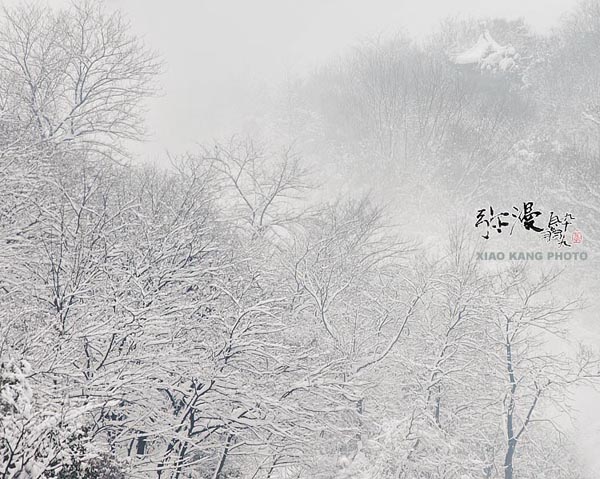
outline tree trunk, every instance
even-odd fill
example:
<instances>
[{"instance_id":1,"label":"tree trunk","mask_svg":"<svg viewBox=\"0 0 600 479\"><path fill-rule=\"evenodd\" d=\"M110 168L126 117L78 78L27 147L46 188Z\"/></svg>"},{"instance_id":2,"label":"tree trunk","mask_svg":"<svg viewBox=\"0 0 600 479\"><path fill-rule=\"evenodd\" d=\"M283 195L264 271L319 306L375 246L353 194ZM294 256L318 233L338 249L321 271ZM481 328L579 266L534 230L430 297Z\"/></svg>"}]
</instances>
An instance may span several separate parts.
<instances>
[{"instance_id":1,"label":"tree trunk","mask_svg":"<svg viewBox=\"0 0 600 479\"><path fill-rule=\"evenodd\" d=\"M513 479L513 459L516 448L516 440L509 440L508 449L505 457L504 466L504 479Z\"/></svg>"}]
</instances>

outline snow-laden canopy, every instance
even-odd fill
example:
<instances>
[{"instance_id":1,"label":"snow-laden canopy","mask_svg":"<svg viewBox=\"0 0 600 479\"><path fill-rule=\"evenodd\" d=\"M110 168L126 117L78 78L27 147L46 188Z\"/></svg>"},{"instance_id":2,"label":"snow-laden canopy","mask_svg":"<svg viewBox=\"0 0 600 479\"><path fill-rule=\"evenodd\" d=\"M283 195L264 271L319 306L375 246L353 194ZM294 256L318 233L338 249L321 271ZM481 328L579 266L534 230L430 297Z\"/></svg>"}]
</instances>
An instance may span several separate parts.
<instances>
[{"instance_id":1,"label":"snow-laden canopy","mask_svg":"<svg viewBox=\"0 0 600 479\"><path fill-rule=\"evenodd\" d=\"M508 71L512 69L516 66L516 61L519 57L514 47L510 45L502 46L495 41L487 30L480 37L475 45L469 49L455 56L453 61L457 64L465 65L470 64L477 64L483 69Z\"/></svg>"}]
</instances>

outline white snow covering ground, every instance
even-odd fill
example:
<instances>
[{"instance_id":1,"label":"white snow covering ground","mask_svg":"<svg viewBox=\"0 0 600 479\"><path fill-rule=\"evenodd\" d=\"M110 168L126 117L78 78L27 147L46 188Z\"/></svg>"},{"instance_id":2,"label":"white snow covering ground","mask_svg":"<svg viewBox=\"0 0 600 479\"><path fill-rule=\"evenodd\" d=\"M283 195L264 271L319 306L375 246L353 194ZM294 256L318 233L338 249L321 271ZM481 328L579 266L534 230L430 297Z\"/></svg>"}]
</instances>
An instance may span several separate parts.
<instances>
[{"instance_id":1,"label":"white snow covering ground","mask_svg":"<svg viewBox=\"0 0 600 479\"><path fill-rule=\"evenodd\" d=\"M492 70L510 71L516 67L516 62L519 58L519 55L511 45L503 46L499 45L491 36L487 29L479 38L475 45L469 49L455 56L453 61L457 64L466 65L470 64L479 65L481 69Z\"/></svg>"}]
</instances>

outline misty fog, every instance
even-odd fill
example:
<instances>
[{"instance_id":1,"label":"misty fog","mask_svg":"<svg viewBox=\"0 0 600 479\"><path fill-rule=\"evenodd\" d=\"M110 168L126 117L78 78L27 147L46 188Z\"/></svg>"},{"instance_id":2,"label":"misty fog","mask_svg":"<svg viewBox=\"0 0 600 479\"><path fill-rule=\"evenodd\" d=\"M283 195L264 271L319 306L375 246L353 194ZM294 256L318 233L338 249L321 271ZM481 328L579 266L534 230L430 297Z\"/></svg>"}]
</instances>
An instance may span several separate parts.
<instances>
[{"instance_id":1,"label":"misty fog","mask_svg":"<svg viewBox=\"0 0 600 479\"><path fill-rule=\"evenodd\" d=\"M0 478L389 479L596 479L600 473L600 322L600 4L599 0L408 2L278 1L162 2L134 0L12 1L2 3L0 23Z\"/></svg>"}]
</instances>

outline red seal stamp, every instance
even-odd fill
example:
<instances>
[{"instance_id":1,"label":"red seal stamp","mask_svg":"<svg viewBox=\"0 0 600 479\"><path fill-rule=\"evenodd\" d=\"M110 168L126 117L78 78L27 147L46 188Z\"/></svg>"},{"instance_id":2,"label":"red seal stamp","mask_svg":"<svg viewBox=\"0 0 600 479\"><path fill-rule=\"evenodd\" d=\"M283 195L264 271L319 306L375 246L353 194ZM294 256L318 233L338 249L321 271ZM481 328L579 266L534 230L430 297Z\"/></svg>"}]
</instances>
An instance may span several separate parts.
<instances>
[{"instance_id":1,"label":"red seal stamp","mask_svg":"<svg viewBox=\"0 0 600 479\"><path fill-rule=\"evenodd\" d=\"M582 243L583 237L581 232L579 231L574 231L572 234L572 243L574 244L578 244Z\"/></svg>"}]
</instances>

